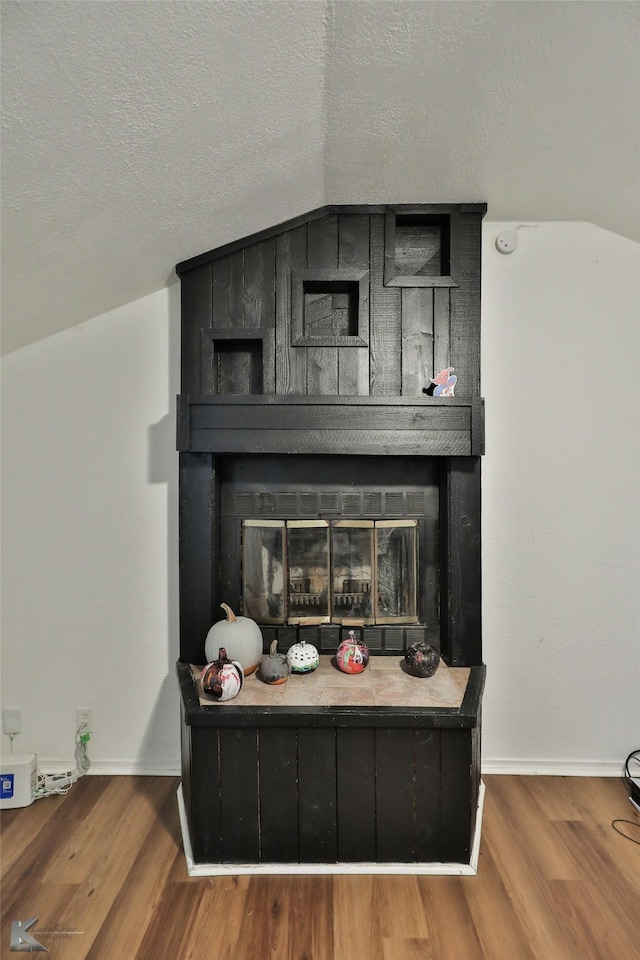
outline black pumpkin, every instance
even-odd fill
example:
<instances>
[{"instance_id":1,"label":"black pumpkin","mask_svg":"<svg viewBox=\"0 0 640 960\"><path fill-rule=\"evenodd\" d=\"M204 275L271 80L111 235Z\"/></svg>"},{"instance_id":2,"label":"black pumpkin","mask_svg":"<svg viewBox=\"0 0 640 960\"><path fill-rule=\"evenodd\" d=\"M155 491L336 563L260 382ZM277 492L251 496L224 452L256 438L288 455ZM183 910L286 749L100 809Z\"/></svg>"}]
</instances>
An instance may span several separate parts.
<instances>
[{"instance_id":1,"label":"black pumpkin","mask_svg":"<svg viewBox=\"0 0 640 960\"><path fill-rule=\"evenodd\" d=\"M440 657L438 650L431 645L423 641L419 641L411 644L407 649L405 655L405 661L407 670L411 675L423 678L428 678L434 675L437 670L439 665Z\"/></svg>"}]
</instances>

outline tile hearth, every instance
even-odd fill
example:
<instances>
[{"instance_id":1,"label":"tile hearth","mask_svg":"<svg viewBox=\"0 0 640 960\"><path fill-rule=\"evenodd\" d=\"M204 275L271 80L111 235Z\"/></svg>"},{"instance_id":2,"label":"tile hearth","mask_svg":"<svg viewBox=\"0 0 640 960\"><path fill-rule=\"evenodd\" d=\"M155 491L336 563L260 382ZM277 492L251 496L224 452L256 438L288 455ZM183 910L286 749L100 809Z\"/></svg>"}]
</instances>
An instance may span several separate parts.
<instances>
[{"instance_id":1,"label":"tile hearth","mask_svg":"<svg viewBox=\"0 0 640 960\"><path fill-rule=\"evenodd\" d=\"M319 667L311 674L292 674L286 682L278 685L268 685L259 679L259 669L246 678L241 692L234 700L220 703L204 697L201 684L202 666L190 665L200 704L220 710L228 706L285 706L290 707L319 706L344 706L365 707L369 706L435 708L461 708L471 669L467 667L450 668L441 660L438 669L432 678L415 678L403 670L404 658L388 657L372 657L363 674L349 675L342 672L335 666L334 657L322 654Z\"/></svg>"}]
</instances>

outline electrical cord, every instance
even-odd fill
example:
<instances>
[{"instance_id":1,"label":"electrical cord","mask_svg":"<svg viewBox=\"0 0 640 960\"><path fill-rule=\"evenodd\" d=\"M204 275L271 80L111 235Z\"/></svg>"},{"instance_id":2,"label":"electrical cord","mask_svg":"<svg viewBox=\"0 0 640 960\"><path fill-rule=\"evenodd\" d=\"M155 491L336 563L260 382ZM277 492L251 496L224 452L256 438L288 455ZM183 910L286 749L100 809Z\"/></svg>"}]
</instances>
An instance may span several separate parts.
<instances>
[{"instance_id":1,"label":"electrical cord","mask_svg":"<svg viewBox=\"0 0 640 960\"><path fill-rule=\"evenodd\" d=\"M76 731L75 755L76 767L75 771L70 771L60 774L45 774L38 771L36 778L36 785L33 793L34 799L51 796L67 794L80 777L85 775L90 768L90 762L87 750L87 744L90 739L90 735L87 724L83 722Z\"/></svg>"},{"instance_id":2,"label":"electrical cord","mask_svg":"<svg viewBox=\"0 0 640 960\"><path fill-rule=\"evenodd\" d=\"M635 750L630 753L626 759L624 765L624 776L627 781L632 780L632 775L629 769L629 762L636 762L640 767L640 750Z\"/></svg>"},{"instance_id":3,"label":"electrical cord","mask_svg":"<svg viewBox=\"0 0 640 960\"><path fill-rule=\"evenodd\" d=\"M75 751L76 769L79 777L86 774L90 768L90 762L87 751L87 744L90 738L87 722L81 723L76 732L76 744Z\"/></svg>"},{"instance_id":4,"label":"electrical cord","mask_svg":"<svg viewBox=\"0 0 640 960\"><path fill-rule=\"evenodd\" d=\"M623 830L619 829L617 824L625 824L636 829L640 829L640 822L617 818L610 823L613 829L622 836L634 843L640 845L640 839L636 839ZM631 773L629 765L634 762L640 766L640 750L630 752L624 763L623 773L623 777L631 788L633 785L633 776Z\"/></svg>"},{"instance_id":5,"label":"electrical cord","mask_svg":"<svg viewBox=\"0 0 640 960\"><path fill-rule=\"evenodd\" d=\"M626 824L632 826L637 829L640 829L640 823L633 821L622 819L614 819L611 824L614 830L627 839L634 843L640 845L640 839L636 839L630 836L622 830L620 830L615 824Z\"/></svg>"}]
</instances>

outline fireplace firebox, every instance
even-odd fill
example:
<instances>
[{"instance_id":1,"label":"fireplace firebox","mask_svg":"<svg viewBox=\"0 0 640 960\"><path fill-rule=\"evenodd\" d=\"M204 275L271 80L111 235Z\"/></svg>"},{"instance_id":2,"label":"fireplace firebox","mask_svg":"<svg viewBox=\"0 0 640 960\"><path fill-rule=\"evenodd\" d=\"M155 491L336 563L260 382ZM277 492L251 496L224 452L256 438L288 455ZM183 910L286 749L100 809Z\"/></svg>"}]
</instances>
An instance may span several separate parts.
<instances>
[{"instance_id":1,"label":"fireplace firebox","mask_svg":"<svg viewBox=\"0 0 640 960\"><path fill-rule=\"evenodd\" d=\"M480 233L484 204L327 207L177 265L182 287L182 385L177 408L180 461L180 662L182 745L181 819L189 869L196 873L254 870L360 869L475 870L481 809L480 739L482 688L480 473L484 442L484 408L480 393ZM208 703L199 685L206 636L223 602L260 623L266 653L274 639L281 653L303 638L317 645L321 668L274 689L251 676L235 701ZM339 675L331 659L349 629L370 649L370 665L360 677ZM433 679L416 679L403 670L405 650L420 639L439 650L442 663ZM433 395L444 373L450 395Z\"/></svg>"}]
</instances>

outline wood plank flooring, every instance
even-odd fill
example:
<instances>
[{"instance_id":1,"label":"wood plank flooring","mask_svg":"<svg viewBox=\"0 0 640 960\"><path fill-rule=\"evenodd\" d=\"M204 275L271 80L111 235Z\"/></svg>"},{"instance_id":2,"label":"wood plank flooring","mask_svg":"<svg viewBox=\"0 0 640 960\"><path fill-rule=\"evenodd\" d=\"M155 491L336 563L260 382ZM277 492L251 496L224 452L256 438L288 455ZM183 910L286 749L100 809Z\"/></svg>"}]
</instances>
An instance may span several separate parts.
<instances>
[{"instance_id":1,"label":"wood plank flooring","mask_svg":"<svg viewBox=\"0 0 640 960\"><path fill-rule=\"evenodd\" d=\"M627 789L622 779L488 776L478 877L357 876L187 877L178 822L175 778L87 776L65 796L38 800L26 808L2 812L2 913L0 956L7 960L19 955L10 949L11 921L39 918L30 933L47 948L52 960L367 960L638 960L640 956L640 846L617 834L610 822L618 817L637 824L619 826L640 840L640 816L629 802Z\"/></svg>"}]
</instances>

